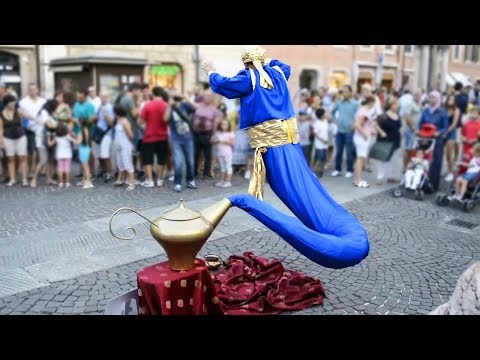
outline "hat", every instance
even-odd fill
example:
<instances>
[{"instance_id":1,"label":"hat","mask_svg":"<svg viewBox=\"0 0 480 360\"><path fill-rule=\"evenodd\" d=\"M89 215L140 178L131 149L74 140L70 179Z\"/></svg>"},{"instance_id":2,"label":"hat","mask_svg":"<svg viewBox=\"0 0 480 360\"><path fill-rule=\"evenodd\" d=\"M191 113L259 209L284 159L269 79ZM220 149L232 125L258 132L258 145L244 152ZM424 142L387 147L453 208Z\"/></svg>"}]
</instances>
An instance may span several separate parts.
<instances>
[{"instance_id":1,"label":"hat","mask_svg":"<svg viewBox=\"0 0 480 360\"><path fill-rule=\"evenodd\" d=\"M430 138L434 137L436 132L437 132L437 127L433 124L423 124L421 128L419 134L420 137L426 138Z\"/></svg>"}]
</instances>

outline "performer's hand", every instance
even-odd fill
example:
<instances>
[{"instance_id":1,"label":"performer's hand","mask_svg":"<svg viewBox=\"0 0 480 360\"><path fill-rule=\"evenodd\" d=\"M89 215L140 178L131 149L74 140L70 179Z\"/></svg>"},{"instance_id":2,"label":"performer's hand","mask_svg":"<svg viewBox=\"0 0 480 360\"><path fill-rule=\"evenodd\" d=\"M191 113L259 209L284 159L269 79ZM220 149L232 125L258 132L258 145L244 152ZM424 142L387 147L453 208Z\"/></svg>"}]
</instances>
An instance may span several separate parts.
<instances>
[{"instance_id":1,"label":"performer's hand","mask_svg":"<svg viewBox=\"0 0 480 360\"><path fill-rule=\"evenodd\" d=\"M210 72L211 71L216 71L216 70L211 63L205 62L204 64L203 62L202 68L208 76L209 71Z\"/></svg>"}]
</instances>

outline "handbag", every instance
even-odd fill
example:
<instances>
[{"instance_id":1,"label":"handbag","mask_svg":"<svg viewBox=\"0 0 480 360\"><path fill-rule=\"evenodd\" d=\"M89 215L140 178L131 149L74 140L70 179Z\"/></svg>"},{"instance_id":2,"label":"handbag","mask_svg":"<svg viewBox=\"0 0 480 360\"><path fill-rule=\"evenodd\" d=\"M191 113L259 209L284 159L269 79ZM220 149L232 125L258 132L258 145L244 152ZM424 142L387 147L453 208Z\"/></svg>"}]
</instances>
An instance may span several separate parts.
<instances>
[{"instance_id":1,"label":"handbag","mask_svg":"<svg viewBox=\"0 0 480 360\"><path fill-rule=\"evenodd\" d=\"M105 131L97 126L95 126L94 129L92 136L92 139L95 143L100 145L104 137L108 130L107 128L107 131Z\"/></svg>"},{"instance_id":2,"label":"handbag","mask_svg":"<svg viewBox=\"0 0 480 360\"><path fill-rule=\"evenodd\" d=\"M391 158L395 149L394 147L394 143L389 141L376 141L370 150L369 154L369 158L385 162L388 162Z\"/></svg>"}]
</instances>

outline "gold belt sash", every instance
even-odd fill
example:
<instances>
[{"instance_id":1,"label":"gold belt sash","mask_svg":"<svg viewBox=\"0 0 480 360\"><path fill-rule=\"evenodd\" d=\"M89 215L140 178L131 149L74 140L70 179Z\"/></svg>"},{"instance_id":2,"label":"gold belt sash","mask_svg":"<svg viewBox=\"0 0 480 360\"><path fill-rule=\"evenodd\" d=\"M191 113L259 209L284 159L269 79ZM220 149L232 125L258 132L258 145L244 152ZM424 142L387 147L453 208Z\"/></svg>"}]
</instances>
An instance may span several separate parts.
<instances>
[{"instance_id":1,"label":"gold belt sash","mask_svg":"<svg viewBox=\"0 0 480 360\"><path fill-rule=\"evenodd\" d=\"M254 165L253 173L249 185L248 193L263 201L263 196L266 172L265 165L263 159L263 155L269 147L276 147L288 144L297 144L300 142L296 118L292 118L287 120L272 120L264 122L251 128L247 132L251 143L251 147L255 149Z\"/></svg>"}]
</instances>

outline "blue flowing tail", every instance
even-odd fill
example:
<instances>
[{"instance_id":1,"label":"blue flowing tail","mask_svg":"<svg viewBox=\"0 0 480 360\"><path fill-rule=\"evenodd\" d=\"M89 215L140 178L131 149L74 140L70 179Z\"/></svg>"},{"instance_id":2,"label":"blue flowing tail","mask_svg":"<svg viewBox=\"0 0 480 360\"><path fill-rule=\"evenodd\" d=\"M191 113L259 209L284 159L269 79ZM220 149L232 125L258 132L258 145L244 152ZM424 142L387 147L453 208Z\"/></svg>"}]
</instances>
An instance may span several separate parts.
<instances>
[{"instance_id":1,"label":"blue flowing tail","mask_svg":"<svg viewBox=\"0 0 480 360\"><path fill-rule=\"evenodd\" d=\"M368 256L369 250L369 243L367 234L362 224L333 199L315 177L307 163L300 145L289 144L279 147L271 148L263 155L267 172L267 178L271 188L279 198L283 201L296 217L287 215L268 204L250 195L245 194L235 195L229 198L233 205L242 209L254 217L285 240L297 250L312 261L327 268L340 269L356 265Z\"/></svg>"}]
</instances>

